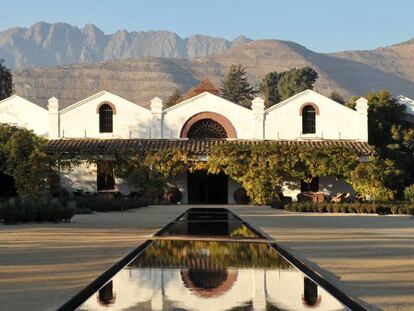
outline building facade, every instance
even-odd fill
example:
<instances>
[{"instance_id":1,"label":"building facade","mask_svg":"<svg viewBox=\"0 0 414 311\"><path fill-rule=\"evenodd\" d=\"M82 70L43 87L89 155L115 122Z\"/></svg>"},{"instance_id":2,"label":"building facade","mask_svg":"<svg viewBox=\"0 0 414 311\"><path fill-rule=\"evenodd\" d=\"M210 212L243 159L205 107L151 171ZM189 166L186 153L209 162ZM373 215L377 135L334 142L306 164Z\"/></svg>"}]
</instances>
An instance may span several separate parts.
<instances>
[{"instance_id":1,"label":"building facade","mask_svg":"<svg viewBox=\"0 0 414 311\"><path fill-rule=\"evenodd\" d=\"M138 144L150 149L179 147L203 156L212 142L232 141L236 143L260 141L277 141L281 143L311 144L316 147L327 145L344 145L358 149L363 157L369 153L367 112L368 104L365 98L358 98L355 111L311 90L304 91L267 109L263 99L256 97L248 108L219 97L218 91L208 80L204 80L199 86L193 89L178 103L168 108L164 108L162 99L156 97L152 99L148 108L106 91L100 92L60 110L58 98L49 99L47 109L18 96L14 95L0 102L0 123L7 123L32 129L35 133L49 139L52 149L62 151L80 151L84 154L89 152L99 154L102 149L107 151L121 144ZM220 177L204 174L192 174L186 173L171 180L170 184L179 188L183 195L183 203L234 203L233 193L240 186L226 176ZM70 192L81 190L92 192L113 190L127 193L134 190L121 180L101 173L101 168L81 165L71 171L61 173L61 185ZM329 194L340 192L353 192L351 186L345 182L328 176L321 176L311 190L323 191ZM293 181L289 187L285 187L284 194L296 198L296 194L301 191L301 181ZM216 202L212 197L215 190L212 185L217 185L227 190L214 196L221 199ZM112 180L103 183L102 178Z\"/></svg>"}]
</instances>

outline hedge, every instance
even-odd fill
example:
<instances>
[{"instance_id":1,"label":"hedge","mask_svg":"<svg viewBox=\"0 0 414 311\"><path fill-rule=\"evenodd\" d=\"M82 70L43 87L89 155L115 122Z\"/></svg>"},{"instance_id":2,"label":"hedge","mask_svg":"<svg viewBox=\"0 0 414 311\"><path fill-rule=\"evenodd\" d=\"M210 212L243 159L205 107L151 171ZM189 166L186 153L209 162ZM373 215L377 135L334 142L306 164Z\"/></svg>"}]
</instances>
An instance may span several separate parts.
<instances>
[{"instance_id":1,"label":"hedge","mask_svg":"<svg viewBox=\"0 0 414 311\"><path fill-rule=\"evenodd\" d=\"M112 199L89 197L81 197L73 200L76 202L76 214L85 214L93 212L101 212L120 211L147 206L148 206L148 202L141 198L110 198Z\"/></svg>"},{"instance_id":2,"label":"hedge","mask_svg":"<svg viewBox=\"0 0 414 311\"><path fill-rule=\"evenodd\" d=\"M360 202L352 203L324 203L302 202L297 202L293 203L284 205L284 209L288 211L299 212L310 212L333 213L347 213L370 214L378 214L382 215L387 214L399 214L403 215L406 214L410 215L414 215L414 204L405 202L389 203L358 203Z\"/></svg>"},{"instance_id":3,"label":"hedge","mask_svg":"<svg viewBox=\"0 0 414 311\"><path fill-rule=\"evenodd\" d=\"M7 201L0 202L0 219L6 224L11 224L23 222L57 222L64 221L69 222L75 213L75 208L73 203L62 201L58 199L40 199L18 198L12 198Z\"/></svg>"}]
</instances>

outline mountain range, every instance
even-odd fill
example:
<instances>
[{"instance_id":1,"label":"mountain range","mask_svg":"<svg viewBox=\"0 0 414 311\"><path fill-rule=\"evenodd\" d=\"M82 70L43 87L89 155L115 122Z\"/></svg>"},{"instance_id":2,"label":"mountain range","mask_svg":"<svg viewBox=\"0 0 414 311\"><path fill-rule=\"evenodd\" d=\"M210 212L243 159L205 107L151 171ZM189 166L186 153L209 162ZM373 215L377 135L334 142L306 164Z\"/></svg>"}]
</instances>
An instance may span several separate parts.
<instances>
[{"instance_id":1,"label":"mountain range","mask_svg":"<svg viewBox=\"0 0 414 311\"><path fill-rule=\"evenodd\" d=\"M38 23L29 28L13 28L0 32L0 58L6 58L6 64L13 69L15 88L16 93L46 107L48 97L56 96L63 107L104 89L115 93L143 106L148 106L151 98L158 95L165 100L177 87L185 91L207 76L218 86L230 64L241 64L246 66L251 83L255 85L270 71L284 71L295 67L312 66L320 75L315 87L318 92L327 95L335 89L347 97L363 95L372 90L388 89L395 95L414 96L414 39L396 45L365 51L346 51L326 54L312 51L294 42L277 40L252 40L242 36L231 41L221 38L198 35L183 39L174 33L166 31L132 32L121 30L112 34L106 34L94 25L87 25L81 28L62 23L49 24L45 23Z\"/></svg>"}]
</instances>

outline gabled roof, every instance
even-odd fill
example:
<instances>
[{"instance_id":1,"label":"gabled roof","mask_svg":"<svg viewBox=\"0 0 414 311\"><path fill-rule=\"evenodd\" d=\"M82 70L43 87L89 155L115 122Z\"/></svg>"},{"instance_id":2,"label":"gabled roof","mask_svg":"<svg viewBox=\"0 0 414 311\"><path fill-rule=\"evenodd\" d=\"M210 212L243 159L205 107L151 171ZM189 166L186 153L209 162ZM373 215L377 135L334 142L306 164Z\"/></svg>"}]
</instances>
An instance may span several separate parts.
<instances>
[{"instance_id":1,"label":"gabled roof","mask_svg":"<svg viewBox=\"0 0 414 311\"><path fill-rule=\"evenodd\" d=\"M150 110L146 108L138 105L120 96L104 90L79 101L61 110L60 109L60 114L62 114L72 110L84 104L101 97L110 96L114 96L120 99L130 103L142 109L148 110Z\"/></svg>"},{"instance_id":2,"label":"gabled roof","mask_svg":"<svg viewBox=\"0 0 414 311\"><path fill-rule=\"evenodd\" d=\"M0 106L3 103L16 99L20 99L37 107L40 109L47 111L47 109L46 109L41 106L26 99L18 95L15 94L11 96L0 101Z\"/></svg>"},{"instance_id":3,"label":"gabled roof","mask_svg":"<svg viewBox=\"0 0 414 311\"><path fill-rule=\"evenodd\" d=\"M344 109L354 111L354 110L331 99L314 91L310 89L301 92L285 100L266 109L265 112L268 113L294 101L312 94L323 98L328 100L334 104L338 105Z\"/></svg>"},{"instance_id":4,"label":"gabled roof","mask_svg":"<svg viewBox=\"0 0 414 311\"><path fill-rule=\"evenodd\" d=\"M213 97L217 100L219 100L226 104L230 104L235 105L241 108L241 109L245 109L249 111L251 111L250 109L244 106L237 104L226 99L222 97L218 96L206 91L202 93L183 101L176 104L164 110L166 112L168 112L176 109L187 104L194 102L204 97L209 97L209 96Z\"/></svg>"}]
</instances>

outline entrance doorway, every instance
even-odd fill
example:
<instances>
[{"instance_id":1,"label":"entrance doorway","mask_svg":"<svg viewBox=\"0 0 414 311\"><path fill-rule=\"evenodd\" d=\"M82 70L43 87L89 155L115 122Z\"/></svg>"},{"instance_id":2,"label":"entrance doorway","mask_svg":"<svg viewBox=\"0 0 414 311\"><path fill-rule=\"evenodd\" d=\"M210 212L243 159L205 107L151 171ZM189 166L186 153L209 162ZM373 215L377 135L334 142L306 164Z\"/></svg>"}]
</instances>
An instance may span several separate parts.
<instances>
[{"instance_id":1,"label":"entrance doorway","mask_svg":"<svg viewBox=\"0 0 414 311\"><path fill-rule=\"evenodd\" d=\"M188 201L189 204L227 204L228 190L228 176L223 173L215 174L208 174L205 170L200 170L192 173L188 172L187 177Z\"/></svg>"},{"instance_id":2,"label":"entrance doorway","mask_svg":"<svg viewBox=\"0 0 414 311\"><path fill-rule=\"evenodd\" d=\"M12 197L17 195L17 191L15 186L15 182L13 177L2 172L0 172L0 197Z\"/></svg>"}]
</instances>

